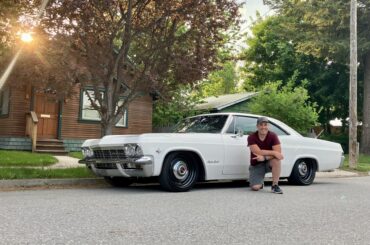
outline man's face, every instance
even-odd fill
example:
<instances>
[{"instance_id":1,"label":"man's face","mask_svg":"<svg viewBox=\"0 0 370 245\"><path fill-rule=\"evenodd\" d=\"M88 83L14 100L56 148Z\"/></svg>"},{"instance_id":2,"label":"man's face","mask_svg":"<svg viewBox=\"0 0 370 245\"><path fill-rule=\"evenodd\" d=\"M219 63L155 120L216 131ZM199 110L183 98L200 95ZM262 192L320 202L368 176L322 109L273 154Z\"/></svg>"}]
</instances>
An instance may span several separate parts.
<instances>
[{"instance_id":1,"label":"man's face","mask_svg":"<svg viewBox=\"0 0 370 245\"><path fill-rule=\"evenodd\" d=\"M267 135L269 129L268 127L268 123L266 122L262 122L258 124L257 125L257 129L259 134L262 135Z\"/></svg>"}]
</instances>

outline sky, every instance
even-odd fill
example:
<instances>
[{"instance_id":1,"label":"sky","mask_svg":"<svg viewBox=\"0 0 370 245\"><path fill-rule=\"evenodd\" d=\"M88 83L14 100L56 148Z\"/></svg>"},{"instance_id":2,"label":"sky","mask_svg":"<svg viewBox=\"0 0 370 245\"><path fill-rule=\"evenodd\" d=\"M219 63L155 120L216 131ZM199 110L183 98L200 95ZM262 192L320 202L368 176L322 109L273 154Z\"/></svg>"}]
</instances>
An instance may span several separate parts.
<instances>
[{"instance_id":1,"label":"sky","mask_svg":"<svg viewBox=\"0 0 370 245\"><path fill-rule=\"evenodd\" d=\"M250 27L251 23L251 17L254 21L256 18L256 11L257 11L263 16L268 14L271 12L268 6L267 6L263 4L263 0L240 0L237 2L243 2L244 4L243 8L240 11L242 16L242 20L245 22L242 25L242 31L244 31Z\"/></svg>"}]
</instances>

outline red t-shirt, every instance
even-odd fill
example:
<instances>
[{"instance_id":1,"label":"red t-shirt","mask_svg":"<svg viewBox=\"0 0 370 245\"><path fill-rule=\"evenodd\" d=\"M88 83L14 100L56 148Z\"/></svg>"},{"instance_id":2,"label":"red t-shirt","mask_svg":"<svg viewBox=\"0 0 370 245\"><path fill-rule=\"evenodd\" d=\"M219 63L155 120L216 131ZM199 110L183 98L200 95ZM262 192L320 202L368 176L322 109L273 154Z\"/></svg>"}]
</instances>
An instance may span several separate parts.
<instances>
[{"instance_id":1,"label":"red t-shirt","mask_svg":"<svg viewBox=\"0 0 370 245\"><path fill-rule=\"evenodd\" d=\"M248 136L248 146L256 144L257 145L258 145L261 150L272 150L272 146L281 144L280 143L280 142L277 135L273 132L269 131L268 132L265 139L262 141L260 140L258 136L258 132L256 130L256 132ZM257 160L253 159L253 158L257 156L253 154L251 150L250 163L252 165L256 165L258 164Z\"/></svg>"}]
</instances>

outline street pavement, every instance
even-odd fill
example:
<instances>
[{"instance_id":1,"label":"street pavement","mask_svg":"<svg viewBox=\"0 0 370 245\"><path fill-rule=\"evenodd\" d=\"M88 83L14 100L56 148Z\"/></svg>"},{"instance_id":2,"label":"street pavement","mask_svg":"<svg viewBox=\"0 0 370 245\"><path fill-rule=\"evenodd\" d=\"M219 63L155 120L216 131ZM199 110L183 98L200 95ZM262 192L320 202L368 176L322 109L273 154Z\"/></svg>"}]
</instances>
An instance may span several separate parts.
<instances>
[{"instance_id":1,"label":"street pavement","mask_svg":"<svg viewBox=\"0 0 370 245\"><path fill-rule=\"evenodd\" d=\"M58 186L83 186L102 185L106 185L105 181L101 178L90 178L86 179L30 179L8 180L0 180L0 190L5 189L23 187L30 187L43 186L47 187ZM84 167L85 165L77 163L79 159L68 156L54 156L58 159L58 163L47 167L52 169L67 168ZM330 172L317 172L316 175L317 178L328 178L351 177L370 175L366 173L361 173L346 171L338 169Z\"/></svg>"},{"instance_id":2,"label":"street pavement","mask_svg":"<svg viewBox=\"0 0 370 245\"><path fill-rule=\"evenodd\" d=\"M283 195L272 194L267 186L262 191L254 192L241 183L209 183L196 185L191 191L183 193L171 193L162 191L158 184L125 188L101 188L41 189L4 192L0 192L0 244L146 244L150 245L163 244L221 245L226 244L234 245L255 244L282 244L286 245L307 244L322 245L327 244L340 245L349 244L368 245L370 240L369 228L370 224L370 176L363 177L329 178L317 178L311 186L295 186L282 183Z\"/></svg>"}]
</instances>

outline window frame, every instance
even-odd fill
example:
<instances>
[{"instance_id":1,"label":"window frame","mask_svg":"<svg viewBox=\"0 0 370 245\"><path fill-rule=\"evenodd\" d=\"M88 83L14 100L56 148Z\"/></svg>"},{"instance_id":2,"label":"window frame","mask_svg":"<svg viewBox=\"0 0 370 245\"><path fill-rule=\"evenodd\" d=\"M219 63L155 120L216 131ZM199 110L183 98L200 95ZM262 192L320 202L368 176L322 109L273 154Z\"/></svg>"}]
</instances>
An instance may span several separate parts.
<instances>
[{"instance_id":1,"label":"window frame","mask_svg":"<svg viewBox=\"0 0 370 245\"><path fill-rule=\"evenodd\" d=\"M9 116L10 108L10 98L11 94L10 87L4 86L2 90L0 92L0 118L4 118ZM5 109L5 114L3 111L4 107ZM3 101L7 100L6 101L6 102ZM5 95L7 96L4 96Z\"/></svg>"},{"instance_id":2,"label":"window frame","mask_svg":"<svg viewBox=\"0 0 370 245\"><path fill-rule=\"evenodd\" d=\"M84 108L85 102L84 98L88 99L86 95L85 96L85 91L94 91L92 87L85 87L80 89L80 103L79 116L79 120L77 120L81 123L98 124L101 122L101 118L97 119L83 118L83 113L85 109ZM125 107L122 118L117 122L114 126L118 128L128 128L128 109L126 108ZM105 96L105 90L102 88L98 90ZM124 123L121 125L119 124L122 119L123 119ZM96 111L97 110L91 109L94 111Z\"/></svg>"},{"instance_id":3,"label":"window frame","mask_svg":"<svg viewBox=\"0 0 370 245\"><path fill-rule=\"evenodd\" d=\"M244 135L251 135L248 133L253 133L257 131L256 123L258 118L249 116L234 115L231 122L226 130L226 134L235 134L237 133L236 120L239 118L246 118L250 119L255 120L254 126L254 130L252 131L243 131ZM276 133L279 136L283 136L290 135L287 131L282 128L274 123L270 121L269 124L269 131ZM274 130L274 128L278 129L279 131L283 133L284 134L279 133ZM230 132L230 128L232 127L234 128L234 132Z\"/></svg>"}]
</instances>

